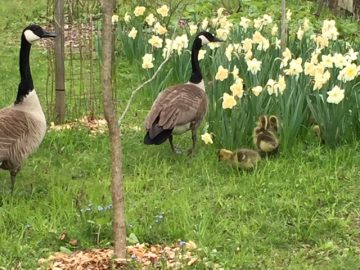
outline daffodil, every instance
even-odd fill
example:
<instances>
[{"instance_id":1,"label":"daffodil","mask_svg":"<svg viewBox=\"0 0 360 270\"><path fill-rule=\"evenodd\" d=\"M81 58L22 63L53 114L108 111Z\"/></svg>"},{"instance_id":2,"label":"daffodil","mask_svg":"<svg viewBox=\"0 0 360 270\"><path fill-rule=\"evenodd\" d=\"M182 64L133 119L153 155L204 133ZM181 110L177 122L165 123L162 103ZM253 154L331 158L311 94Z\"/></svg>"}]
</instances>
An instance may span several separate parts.
<instances>
[{"instance_id":1,"label":"daffodil","mask_svg":"<svg viewBox=\"0 0 360 270\"><path fill-rule=\"evenodd\" d=\"M146 69L150 69L154 67L153 62L152 64L153 59L153 55L151 54L145 54L142 59L143 59L142 68Z\"/></svg>"},{"instance_id":2,"label":"daffodil","mask_svg":"<svg viewBox=\"0 0 360 270\"><path fill-rule=\"evenodd\" d=\"M227 40L230 33L230 30L226 28L220 28L216 30L216 36L221 39L223 40Z\"/></svg>"},{"instance_id":3,"label":"daffodil","mask_svg":"<svg viewBox=\"0 0 360 270\"><path fill-rule=\"evenodd\" d=\"M150 26L154 26L153 25L156 21L156 17L151 13L145 18L146 23Z\"/></svg>"},{"instance_id":4,"label":"daffodil","mask_svg":"<svg viewBox=\"0 0 360 270\"><path fill-rule=\"evenodd\" d=\"M211 42L207 44L210 49L213 50L220 47L220 42Z\"/></svg>"},{"instance_id":5,"label":"daffodil","mask_svg":"<svg viewBox=\"0 0 360 270\"><path fill-rule=\"evenodd\" d=\"M290 9L288 9L286 13L286 20L289 21L291 20L292 13Z\"/></svg>"},{"instance_id":6,"label":"daffodil","mask_svg":"<svg viewBox=\"0 0 360 270\"><path fill-rule=\"evenodd\" d=\"M264 38L262 34L258 31L255 31L253 35L252 39L254 43L261 43L263 38Z\"/></svg>"},{"instance_id":7,"label":"daffodil","mask_svg":"<svg viewBox=\"0 0 360 270\"><path fill-rule=\"evenodd\" d=\"M303 73L302 63L302 59L300 56L299 58L291 60L290 65L289 63L289 68L284 70L284 71L286 75L290 75L294 76L299 75L302 71Z\"/></svg>"},{"instance_id":8,"label":"daffodil","mask_svg":"<svg viewBox=\"0 0 360 270\"><path fill-rule=\"evenodd\" d=\"M113 25L117 23L118 23L119 19L119 16L115 14L113 15L112 16L112 23Z\"/></svg>"},{"instance_id":9,"label":"daffodil","mask_svg":"<svg viewBox=\"0 0 360 270\"><path fill-rule=\"evenodd\" d=\"M336 28L335 21L336 20L325 20L323 21L322 32L322 36L330 40L336 40L339 34Z\"/></svg>"},{"instance_id":10,"label":"daffodil","mask_svg":"<svg viewBox=\"0 0 360 270\"><path fill-rule=\"evenodd\" d=\"M310 28L309 19L305 18L303 22L303 28L304 32L307 32Z\"/></svg>"},{"instance_id":11,"label":"daffodil","mask_svg":"<svg viewBox=\"0 0 360 270\"><path fill-rule=\"evenodd\" d=\"M242 97L244 93L243 86L243 80L240 78L238 78L235 82L235 83L230 86L230 90L231 90L233 96L236 96L240 98Z\"/></svg>"},{"instance_id":12,"label":"daffodil","mask_svg":"<svg viewBox=\"0 0 360 270\"><path fill-rule=\"evenodd\" d=\"M158 48L162 48L163 40L157 36L153 35L152 36L148 41L148 43L152 45L154 47Z\"/></svg>"},{"instance_id":13,"label":"daffodil","mask_svg":"<svg viewBox=\"0 0 360 270\"><path fill-rule=\"evenodd\" d=\"M357 66L355 64L352 64L348 65L343 69L339 72L338 79L344 82L350 81L354 79L357 76L358 70Z\"/></svg>"},{"instance_id":14,"label":"daffodil","mask_svg":"<svg viewBox=\"0 0 360 270\"><path fill-rule=\"evenodd\" d=\"M190 24L189 27L191 36L192 35L193 35L197 32L198 28L199 27L195 24Z\"/></svg>"},{"instance_id":15,"label":"daffodil","mask_svg":"<svg viewBox=\"0 0 360 270\"><path fill-rule=\"evenodd\" d=\"M130 32L129 31L128 37L133 38L131 39L135 39L137 35L137 31L138 32L133 26Z\"/></svg>"},{"instance_id":16,"label":"daffodil","mask_svg":"<svg viewBox=\"0 0 360 270\"><path fill-rule=\"evenodd\" d=\"M328 94L327 101L328 103L339 104L344 98L345 94L345 90L341 89L337 86L334 86L331 91L328 91L327 94Z\"/></svg>"},{"instance_id":17,"label":"daffodil","mask_svg":"<svg viewBox=\"0 0 360 270\"><path fill-rule=\"evenodd\" d=\"M263 22L262 18L256 18L258 19L254 19L254 28L258 30L261 30L263 26Z\"/></svg>"},{"instance_id":18,"label":"daffodil","mask_svg":"<svg viewBox=\"0 0 360 270\"><path fill-rule=\"evenodd\" d=\"M270 15L266 14L264 14L262 19L263 21L263 23L264 25L268 25L272 23L273 21L272 17Z\"/></svg>"},{"instance_id":19,"label":"daffodil","mask_svg":"<svg viewBox=\"0 0 360 270\"><path fill-rule=\"evenodd\" d=\"M198 60L200 60L204 59L205 53L206 55L206 50L202 49L200 49L199 52L198 56Z\"/></svg>"},{"instance_id":20,"label":"daffodil","mask_svg":"<svg viewBox=\"0 0 360 270\"><path fill-rule=\"evenodd\" d=\"M332 55L328 54L329 55L322 55L321 57L322 61L321 61L324 66L324 67L329 68L333 68L333 59Z\"/></svg>"},{"instance_id":21,"label":"daffodil","mask_svg":"<svg viewBox=\"0 0 360 270\"><path fill-rule=\"evenodd\" d=\"M212 135L207 132L201 135L201 137L202 141L206 144L213 144Z\"/></svg>"},{"instance_id":22,"label":"daffodil","mask_svg":"<svg viewBox=\"0 0 360 270\"><path fill-rule=\"evenodd\" d=\"M163 35L167 33L168 30L158 22L154 25L154 32L159 35Z\"/></svg>"},{"instance_id":23,"label":"daffodil","mask_svg":"<svg viewBox=\"0 0 360 270\"><path fill-rule=\"evenodd\" d=\"M124 19L125 23L129 23L131 19L131 16L126 12L124 16Z\"/></svg>"},{"instance_id":24,"label":"daffodil","mask_svg":"<svg viewBox=\"0 0 360 270\"><path fill-rule=\"evenodd\" d=\"M201 26L201 28L204 30L206 30L208 26L209 22L207 18L206 18L202 21Z\"/></svg>"},{"instance_id":25,"label":"daffodil","mask_svg":"<svg viewBox=\"0 0 360 270\"><path fill-rule=\"evenodd\" d=\"M280 75L277 83L276 86L280 94L284 94L282 93L284 92L286 88L286 84L285 77L281 75Z\"/></svg>"},{"instance_id":26,"label":"daffodil","mask_svg":"<svg viewBox=\"0 0 360 270\"><path fill-rule=\"evenodd\" d=\"M143 15L146 9L144 6L137 6L136 8L135 6L134 13L134 14L136 17L141 16Z\"/></svg>"},{"instance_id":27,"label":"daffodil","mask_svg":"<svg viewBox=\"0 0 360 270\"><path fill-rule=\"evenodd\" d=\"M255 96L259 96L261 93L263 89L261 86L256 86L251 89L251 90Z\"/></svg>"},{"instance_id":28,"label":"daffodil","mask_svg":"<svg viewBox=\"0 0 360 270\"><path fill-rule=\"evenodd\" d=\"M163 17L167 17L169 14L169 10L170 10L168 6L166 5L162 5L161 7L157 9L157 13L161 15Z\"/></svg>"},{"instance_id":29,"label":"daffodil","mask_svg":"<svg viewBox=\"0 0 360 270\"><path fill-rule=\"evenodd\" d=\"M241 27L243 27L245 30L250 27L251 21L251 20L245 17L241 17L240 19L240 23L239 23Z\"/></svg>"},{"instance_id":30,"label":"daffodil","mask_svg":"<svg viewBox=\"0 0 360 270\"><path fill-rule=\"evenodd\" d=\"M216 74L215 79L218 80L222 81L228 78L229 73L228 69L224 68L221 64L218 68L218 70Z\"/></svg>"},{"instance_id":31,"label":"daffodil","mask_svg":"<svg viewBox=\"0 0 360 270\"><path fill-rule=\"evenodd\" d=\"M254 75L261 70L261 64L263 63L255 58L251 59L253 60L247 60L246 62L248 67L247 70L251 72Z\"/></svg>"},{"instance_id":32,"label":"daffodil","mask_svg":"<svg viewBox=\"0 0 360 270\"><path fill-rule=\"evenodd\" d=\"M278 34L278 30L279 30L277 25L275 24L274 24L271 30L271 35L273 36L277 36Z\"/></svg>"},{"instance_id":33,"label":"daffodil","mask_svg":"<svg viewBox=\"0 0 360 270\"><path fill-rule=\"evenodd\" d=\"M232 58L232 54L234 50L234 46L231 44L229 44L226 49L225 51L225 55L230 62Z\"/></svg>"},{"instance_id":34,"label":"daffodil","mask_svg":"<svg viewBox=\"0 0 360 270\"><path fill-rule=\"evenodd\" d=\"M297 37L299 40L303 40L302 39L304 35L304 30L300 27L297 32Z\"/></svg>"},{"instance_id":35,"label":"daffodil","mask_svg":"<svg viewBox=\"0 0 360 270\"><path fill-rule=\"evenodd\" d=\"M234 96L227 94L229 93L224 93L223 96L223 100L222 105L223 109L231 109L236 105L236 101L234 97Z\"/></svg>"},{"instance_id":36,"label":"daffodil","mask_svg":"<svg viewBox=\"0 0 360 270\"><path fill-rule=\"evenodd\" d=\"M238 79L239 77L239 70L237 66L235 64L232 72L231 72L234 78L234 79Z\"/></svg>"},{"instance_id":37,"label":"daffodil","mask_svg":"<svg viewBox=\"0 0 360 270\"><path fill-rule=\"evenodd\" d=\"M340 68L342 68L346 66L347 64L346 58L340 53L335 53L333 57L333 60L335 67Z\"/></svg>"},{"instance_id":38,"label":"daffodil","mask_svg":"<svg viewBox=\"0 0 360 270\"><path fill-rule=\"evenodd\" d=\"M245 52L251 51L252 50L252 46L253 42L252 39L247 38L243 40L242 43L242 47Z\"/></svg>"},{"instance_id":39,"label":"daffodil","mask_svg":"<svg viewBox=\"0 0 360 270\"><path fill-rule=\"evenodd\" d=\"M311 62L305 62L304 67L304 73L305 75L314 76L315 72L315 65Z\"/></svg>"}]
</instances>

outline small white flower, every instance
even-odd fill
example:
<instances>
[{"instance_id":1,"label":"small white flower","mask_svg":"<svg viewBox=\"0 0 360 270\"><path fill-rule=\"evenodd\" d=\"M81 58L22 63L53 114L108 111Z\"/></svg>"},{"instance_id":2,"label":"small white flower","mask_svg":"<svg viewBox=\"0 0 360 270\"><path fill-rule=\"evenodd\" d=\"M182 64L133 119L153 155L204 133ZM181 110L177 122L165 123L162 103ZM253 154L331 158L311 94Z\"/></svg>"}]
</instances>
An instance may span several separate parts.
<instances>
[{"instance_id":1,"label":"small white flower","mask_svg":"<svg viewBox=\"0 0 360 270\"><path fill-rule=\"evenodd\" d=\"M199 27L195 24L190 24L189 26L190 30L190 34L193 35L197 32L198 28Z\"/></svg>"},{"instance_id":2,"label":"small white flower","mask_svg":"<svg viewBox=\"0 0 360 270\"><path fill-rule=\"evenodd\" d=\"M145 18L146 23L150 26L152 26L156 21L156 20L155 16L151 13Z\"/></svg>"},{"instance_id":3,"label":"small white flower","mask_svg":"<svg viewBox=\"0 0 360 270\"><path fill-rule=\"evenodd\" d=\"M248 67L247 70L251 72L251 73L255 75L255 74L261 70L261 64L263 63L255 58L251 59L253 60L247 60L246 62Z\"/></svg>"},{"instance_id":4,"label":"small white flower","mask_svg":"<svg viewBox=\"0 0 360 270\"><path fill-rule=\"evenodd\" d=\"M152 64L153 59L153 55L151 54L145 54L142 59L143 59L142 68L146 69L150 69L154 67L153 62Z\"/></svg>"},{"instance_id":5,"label":"small white flower","mask_svg":"<svg viewBox=\"0 0 360 270\"><path fill-rule=\"evenodd\" d=\"M207 132L201 135L201 139L203 140L205 144L213 144L212 135Z\"/></svg>"},{"instance_id":6,"label":"small white flower","mask_svg":"<svg viewBox=\"0 0 360 270\"><path fill-rule=\"evenodd\" d=\"M202 49L200 49L199 52L198 56L198 60L200 60L204 59L205 53L206 55L206 50Z\"/></svg>"},{"instance_id":7,"label":"small white flower","mask_svg":"<svg viewBox=\"0 0 360 270\"><path fill-rule=\"evenodd\" d=\"M222 105L223 109L231 109L236 105L236 101L234 97L234 96L227 94L229 93L224 93L223 96L223 100Z\"/></svg>"},{"instance_id":8,"label":"small white flower","mask_svg":"<svg viewBox=\"0 0 360 270\"><path fill-rule=\"evenodd\" d=\"M263 89L262 86L256 86L251 89L251 90L255 96L259 96L261 93Z\"/></svg>"},{"instance_id":9,"label":"small white flower","mask_svg":"<svg viewBox=\"0 0 360 270\"><path fill-rule=\"evenodd\" d=\"M119 19L119 16L115 14L113 15L112 16L112 23L113 25L117 23L118 23Z\"/></svg>"},{"instance_id":10,"label":"small white flower","mask_svg":"<svg viewBox=\"0 0 360 270\"><path fill-rule=\"evenodd\" d=\"M137 31L138 32L133 26L130 32L129 31L128 37L133 38L131 39L135 39L137 35Z\"/></svg>"}]
</instances>

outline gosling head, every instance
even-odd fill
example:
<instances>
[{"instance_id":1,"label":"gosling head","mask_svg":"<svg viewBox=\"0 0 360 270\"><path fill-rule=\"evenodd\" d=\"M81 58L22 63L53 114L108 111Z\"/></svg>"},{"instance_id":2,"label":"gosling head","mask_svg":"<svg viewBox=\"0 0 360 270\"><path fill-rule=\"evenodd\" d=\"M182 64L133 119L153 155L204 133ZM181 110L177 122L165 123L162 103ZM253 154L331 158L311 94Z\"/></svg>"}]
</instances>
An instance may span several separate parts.
<instances>
[{"instance_id":1,"label":"gosling head","mask_svg":"<svg viewBox=\"0 0 360 270\"><path fill-rule=\"evenodd\" d=\"M196 36L195 41L199 43L200 47L211 42L221 42L224 41L216 37L212 34L211 33L206 31L202 31Z\"/></svg>"},{"instance_id":2,"label":"gosling head","mask_svg":"<svg viewBox=\"0 0 360 270\"><path fill-rule=\"evenodd\" d=\"M230 160L232 158L233 154L233 152L229 150L225 149L220 149L218 152L218 159L219 161Z\"/></svg>"},{"instance_id":3,"label":"gosling head","mask_svg":"<svg viewBox=\"0 0 360 270\"><path fill-rule=\"evenodd\" d=\"M56 34L52 32L48 32L38 25L34 24L32 24L28 26L23 30L23 36L28 43L32 44L33 42L42 38L45 38L56 37Z\"/></svg>"}]
</instances>

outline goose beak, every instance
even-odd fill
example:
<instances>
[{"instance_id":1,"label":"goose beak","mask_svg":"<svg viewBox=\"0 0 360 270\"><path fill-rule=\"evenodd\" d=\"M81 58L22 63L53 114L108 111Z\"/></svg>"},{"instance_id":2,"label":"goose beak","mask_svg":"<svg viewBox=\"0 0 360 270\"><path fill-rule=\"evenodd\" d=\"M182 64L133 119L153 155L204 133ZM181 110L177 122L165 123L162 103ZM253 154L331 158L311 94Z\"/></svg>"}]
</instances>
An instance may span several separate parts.
<instances>
[{"instance_id":1,"label":"goose beak","mask_svg":"<svg viewBox=\"0 0 360 270\"><path fill-rule=\"evenodd\" d=\"M56 33L54 32L48 32L44 30L43 33L42 38L45 38L56 37Z\"/></svg>"}]
</instances>

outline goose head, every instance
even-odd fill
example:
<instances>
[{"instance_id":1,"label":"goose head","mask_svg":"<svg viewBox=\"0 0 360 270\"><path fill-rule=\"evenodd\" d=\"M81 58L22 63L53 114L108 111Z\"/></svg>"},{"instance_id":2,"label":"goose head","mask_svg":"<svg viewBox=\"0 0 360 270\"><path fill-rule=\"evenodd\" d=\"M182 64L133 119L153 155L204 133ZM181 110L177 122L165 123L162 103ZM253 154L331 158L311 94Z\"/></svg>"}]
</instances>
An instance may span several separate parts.
<instances>
[{"instance_id":1,"label":"goose head","mask_svg":"<svg viewBox=\"0 0 360 270\"><path fill-rule=\"evenodd\" d=\"M34 24L32 24L28 26L23 30L23 36L28 43L33 44L31 43L42 38L45 38L56 37L56 34L52 32L48 32L38 25Z\"/></svg>"},{"instance_id":2,"label":"goose head","mask_svg":"<svg viewBox=\"0 0 360 270\"><path fill-rule=\"evenodd\" d=\"M197 43L199 47L203 47L202 46L207 44L211 42L220 42L224 41L216 37L212 34L211 33L206 31L201 31L196 37L194 41L194 43Z\"/></svg>"}]
</instances>

